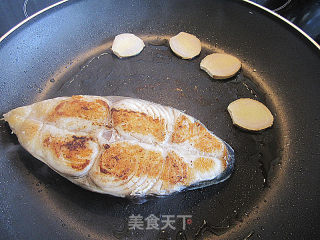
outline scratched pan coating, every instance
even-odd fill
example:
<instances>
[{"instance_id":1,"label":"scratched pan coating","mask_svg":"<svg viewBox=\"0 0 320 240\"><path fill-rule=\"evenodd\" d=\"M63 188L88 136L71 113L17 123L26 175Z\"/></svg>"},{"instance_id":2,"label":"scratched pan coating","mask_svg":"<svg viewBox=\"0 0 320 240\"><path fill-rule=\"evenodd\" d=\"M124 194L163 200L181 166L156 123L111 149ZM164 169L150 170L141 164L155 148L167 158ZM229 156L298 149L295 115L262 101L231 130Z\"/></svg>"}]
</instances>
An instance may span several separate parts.
<instances>
[{"instance_id":1,"label":"scratched pan coating","mask_svg":"<svg viewBox=\"0 0 320 240\"><path fill-rule=\"evenodd\" d=\"M132 200L89 192L75 185L61 177L25 151L5 123L1 122L0 146L1 200L0 230L4 239L189 239L206 237L210 239L242 239L246 238L279 239L301 239L306 234L311 238L317 235L316 198L307 194L312 191L304 187L313 183L315 179L314 155L316 138L305 126L319 126L314 120L319 112L318 105L312 108L307 104L317 97L318 82L319 55L315 54L315 48L287 25L251 5L234 1L101 1L70 1L34 18L0 42L0 74L1 114L19 106L54 97L81 94L108 96L126 96L139 98L179 109L201 121L216 135L230 144L235 153L235 168L229 179L219 184L174 194L161 198L152 198L141 205ZM274 127L258 133L246 132L234 127L226 109L229 103L241 97L254 98L266 104L275 117ZM213 80L199 68L200 61L211 52L224 52L237 56L243 63L242 70L234 77L226 81ZM159 218L165 215L191 215L192 223L184 231L181 219L176 218L175 229L149 230L128 230L129 216L140 215L145 218L152 214ZM201 55L190 61L181 60L172 53L167 45L167 39L181 31L193 33L203 42ZM137 56L120 60L109 51L114 36L124 32L133 32L145 41L147 47ZM308 174L302 175L304 169L308 169ZM304 230L307 224L311 230ZM306 115L301 119L301 113ZM313 186L314 191L319 187Z\"/></svg>"}]
</instances>

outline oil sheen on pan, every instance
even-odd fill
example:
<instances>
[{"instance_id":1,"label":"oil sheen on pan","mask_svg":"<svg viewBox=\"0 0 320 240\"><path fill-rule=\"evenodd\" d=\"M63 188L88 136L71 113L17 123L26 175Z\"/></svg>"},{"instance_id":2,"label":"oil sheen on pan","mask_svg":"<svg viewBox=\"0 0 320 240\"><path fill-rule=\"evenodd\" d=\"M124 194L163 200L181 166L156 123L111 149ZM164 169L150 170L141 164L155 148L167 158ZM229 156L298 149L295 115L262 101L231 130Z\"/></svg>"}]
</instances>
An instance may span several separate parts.
<instances>
[{"instance_id":1,"label":"oil sheen on pan","mask_svg":"<svg viewBox=\"0 0 320 240\"><path fill-rule=\"evenodd\" d=\"M43 101L27 106L16 108L4 115L12 130L16 134L21 145L35 157L72 182L86 189L96 192L122 197L142 197L151 195L162 196L183 190L187 190L206 186L224 181L230 176L234 165L234 154L231 147L212 133L201 123L192 117L173 108L138 99L112 96L106 97L78 95L70 97L60 97Z\"/></svg>"}]
</instances>

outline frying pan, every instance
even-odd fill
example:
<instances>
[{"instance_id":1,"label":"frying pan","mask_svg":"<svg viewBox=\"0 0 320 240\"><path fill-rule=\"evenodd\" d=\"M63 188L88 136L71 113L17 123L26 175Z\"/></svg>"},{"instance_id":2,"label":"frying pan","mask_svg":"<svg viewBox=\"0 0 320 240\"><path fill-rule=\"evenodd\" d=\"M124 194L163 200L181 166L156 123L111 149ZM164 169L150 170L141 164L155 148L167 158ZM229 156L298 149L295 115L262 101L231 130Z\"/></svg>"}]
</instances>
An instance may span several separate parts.
<instances>
[{"instance_id":1,"label":"frying pan","mask_svg":"<svg viewBox=\"0 0 320 240\"><path fill-rule=\"evenodd\" d=\"M32 17L1 39L0 46L0 108L2 114L16 107L59 96L70 96L74 94L115 95L135 97L178 108L200 120L212 131L231 145L235 149L236 165L231 178L222 183L204 188L175 194L164 198L155 198L140 205L130 200L87 191L65 180L33 157L21 147L7 124L1 120L0 143L0 211L0 239L249 239L319 239L319 129L320 54L318 46L298 30L276 15L245 1L184 1L180 0L166 1L83 0L79 1L65 1ZM249 97L265 103L275 116L274 127L259 133L245 132L233 126L226 109L230 102L241 97ZM214 80L198 68L202 58L211 52L225 52L238 57L243 63L241 73L226 81ZM170 51L167 45L167 38L185 30L201 39L203 45L201 55L190 61L181 60ZM141 37L147 46L139 56L120 60L109 52L115 34L131 32ZM142 230L129 230L129 216L140 214L145 220L151 213L160 218L170 214L175 218L174 229L147 230L145 226ZM176 215L191 215L185 230Z\"/></svg>"}]
</instances>

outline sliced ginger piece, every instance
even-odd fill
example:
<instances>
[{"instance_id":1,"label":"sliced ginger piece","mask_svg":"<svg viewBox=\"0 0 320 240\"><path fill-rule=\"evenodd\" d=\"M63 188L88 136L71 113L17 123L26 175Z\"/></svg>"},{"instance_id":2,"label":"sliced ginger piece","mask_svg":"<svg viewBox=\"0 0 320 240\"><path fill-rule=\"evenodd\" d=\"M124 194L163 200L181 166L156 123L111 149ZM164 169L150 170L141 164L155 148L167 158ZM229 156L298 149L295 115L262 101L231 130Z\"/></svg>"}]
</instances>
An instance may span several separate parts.
<instances>
[{"instance_id":1,"label":"sliced ginger piece","mask_svg":"<svg viewBox=\"0 0 320 240\"><path fill-rule=\"evenodd\" d=\"M184 32L180 32L179 34L171 38L170 37L169 43L171 50L177 55L183 59L191 59L200 54L201 50L201 43L199 39L195 36L191 34Z\"/></svg>"},{"instance_id":2,"label":"sliced ginger piece","mask_svg":"<svg viewBox=\"0 0 320 240\"><path fill-rule=\"evenodd\" d=\"M212 78L219 79L225 79L229 78L233 76L239 71L241 67L241 63L240 60L235 57L231 55L218 53L214 53L207 56L202 60L200 64L200 68L209 74Z\"/></svg>"},{"instance_id":3,"label":"sliced ginger piece","mask_svg":"<svg viewBox=\"0 0 320 240\"><path fill-rule=\"evenodd\" d=\"M258 101L248 98L241 98L237 100L230 103L227 109L232 119L233 124L245 129L253 131L257 131L265 129L273 125L274 117L270 111L265 105Z\"/></svg>"},{"instance_id":4,"label":"sliced ginger piece","mask_svg":"<svg viewBox=\"0 0 320 240\"><path fill-rule=\"evenodd\" d=\"M112 50L114 54L120 58L127 57L129 57L137 55L142 51L145 46L143 40L133 34L127 33L122 33L124 34L117 35L114 40L112 46Z\"/></svg>"}]
</instances>

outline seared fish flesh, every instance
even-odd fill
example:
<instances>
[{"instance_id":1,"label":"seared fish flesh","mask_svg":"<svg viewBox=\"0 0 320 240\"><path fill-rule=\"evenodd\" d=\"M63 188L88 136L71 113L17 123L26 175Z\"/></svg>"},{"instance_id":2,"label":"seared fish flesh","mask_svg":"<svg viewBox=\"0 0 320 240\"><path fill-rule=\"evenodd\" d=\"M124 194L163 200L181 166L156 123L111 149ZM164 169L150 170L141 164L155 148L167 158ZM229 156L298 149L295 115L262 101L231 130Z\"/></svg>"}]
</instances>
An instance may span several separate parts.
<instances>
[{"instance_id":1,"label":"seared fish flesh","mask_svg":"<svg viewBox=\"0 0 320 240\"><path fill-rule=\"evenodd\" d=\"M21 145L36 158L70 181L86 189L96 192L122 197L130 196L167 195L177 191L199 187L223 181L230 176L234 164L233 150L224 142L213 134L202 124L192 117L173 108L142 100L124 97L78 96L60 97L43 101L27 106L17 108L5 114L4 118L9 124L12 131L16 134Z\"/></svg>"}]
</instances>

